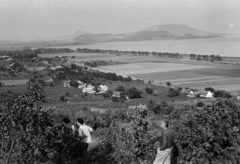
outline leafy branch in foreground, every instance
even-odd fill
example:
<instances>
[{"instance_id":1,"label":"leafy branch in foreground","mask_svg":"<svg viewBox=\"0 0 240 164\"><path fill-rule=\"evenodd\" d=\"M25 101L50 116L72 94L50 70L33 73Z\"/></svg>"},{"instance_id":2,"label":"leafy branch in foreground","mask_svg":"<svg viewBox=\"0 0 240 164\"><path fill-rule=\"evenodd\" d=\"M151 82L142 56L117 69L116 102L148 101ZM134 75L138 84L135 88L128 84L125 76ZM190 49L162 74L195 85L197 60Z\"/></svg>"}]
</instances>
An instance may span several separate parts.
<instances>
[{"instance_id":1,"label":"leafy branch in foreground","mask_svg":"<svg viewBox=\"0 0 240 164\"><path fill-rule=\"evenodd\" d=\"M213 102L211 106L206 106L201 109L197 109L189 111L176 110L171 114L170 118L172 122L175 127L177 143L178 148L180 154L178 158L178 163L182 164L191 162L189 163L195 164L199 163L216 164L235 163L239 163L240 161L236 148L239 147L240 142L239 126L240 128L240 111L239 107L229 100L223 99L218 99Z\"/></svg>"}]
</instances>

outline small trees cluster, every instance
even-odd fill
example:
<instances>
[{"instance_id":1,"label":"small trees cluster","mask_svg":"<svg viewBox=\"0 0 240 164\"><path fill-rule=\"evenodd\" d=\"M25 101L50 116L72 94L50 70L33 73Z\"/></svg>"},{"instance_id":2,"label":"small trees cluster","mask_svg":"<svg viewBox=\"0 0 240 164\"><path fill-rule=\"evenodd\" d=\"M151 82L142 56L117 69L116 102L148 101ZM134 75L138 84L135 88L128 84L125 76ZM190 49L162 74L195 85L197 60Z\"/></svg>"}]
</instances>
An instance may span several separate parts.
<instances>
[{"instance_id":1,"label":"small trees cluster","mask_svg":"<svg viewBox=\"0 0 240 164\"><path fill-rule=\"evenodd\" d=\"M178 89L170 88L169 91L168 96L171 97L179 96L180 94L180 90Z\"/></svg>"},{"instance_id":2,"label":"small trees cluster","mask_svg":"<svg viewBox=\"0 0 240 164\"><path fill-rule=\"evenodd\" d=\"M132 87L127 90L127 96L130 98L128 99L141 98L141 92L136 89L135 87Z\"/></svg>"},{"instance_id":3,"label":"small trees cluster","mask_svg":"<svg viewBox=\"0 0 240 164\"><path fill-rule=\"evenodd\" d=\"M151 88L146 87L145 90L148 94L152 94L153 93L153 89Z\"/></svg>"}]
</instances>

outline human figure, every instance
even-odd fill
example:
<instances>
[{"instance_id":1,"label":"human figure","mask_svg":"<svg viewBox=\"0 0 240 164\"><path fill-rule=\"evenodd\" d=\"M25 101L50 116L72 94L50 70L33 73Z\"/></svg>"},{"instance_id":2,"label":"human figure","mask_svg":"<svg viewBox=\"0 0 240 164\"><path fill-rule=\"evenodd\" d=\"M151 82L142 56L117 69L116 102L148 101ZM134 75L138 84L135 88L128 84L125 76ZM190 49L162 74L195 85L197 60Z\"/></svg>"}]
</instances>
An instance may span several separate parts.
<instances>
[{"instance_id":1,"label":"human figure","mask_svg":"<svg viewBox=\"0 0 240 164\"><path fill-rule=\"evenodd\" d=\"M157 154L153 164L170 164L171 162L171 155L172 149L174 142L173 135L173 131L167 127L169 127L169 124L167 120L163 120L162 122L161 120L160 127L161 127L163 131L162 130L162 135L160 137L160 146L157 150Z\"/></svg>"},{"instance_id":2,"label":"human figure","mask_svg":"<svg viewBox=\"0 0 240 164\"><path fill-rule=\"evenodd\" d=\"M77 124L79 127L78 131L79 133L79 137L81 137L83 142L85 143L83 155L84 155L84 163L88 163L87 151L88 149L89 144L92 142L91 136L91 132L94 130L92 128L86 125L85 124L83 120L84 119L78 118L77 120Z\"/></svg>"}]
</instances>

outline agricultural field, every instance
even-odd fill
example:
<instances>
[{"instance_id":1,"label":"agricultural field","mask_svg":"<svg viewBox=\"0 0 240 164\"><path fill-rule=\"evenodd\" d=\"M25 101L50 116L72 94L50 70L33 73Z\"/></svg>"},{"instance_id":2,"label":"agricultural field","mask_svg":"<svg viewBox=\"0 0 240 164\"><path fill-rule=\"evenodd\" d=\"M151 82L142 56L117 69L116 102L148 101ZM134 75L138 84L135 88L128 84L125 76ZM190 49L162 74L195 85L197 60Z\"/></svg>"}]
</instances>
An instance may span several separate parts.
<instances>
[{"instance_id":1,"label":"agricultural field","mask_svg":"<svg viewBox=\"0 0 240 164\"><path fill-rule=\"evenodd\" d=\"M96 60L108 61L115 62L115 65L99 66L97 69L101 71L108 72L114 72L121 75L126 76L131 76L134 78L139 78L145 81L153 81L157 85L164 86L167 81L171 82L174 85L184 87L190 87L197 88L202 90L206 87L213 87L217 89L223 89L232 92L238 92L240 89L240 83L238 82L240 77L240 65L236 65L240 62L240 58L228 58L224 57L223 61L217 62L212 63L208 61L198 61L189 59L189 55L183 55L183 59L162 58L151 56L141 56L123 55L119 56L112 54L83 53L64 53L62 54L41 54L41 58L42 57L69 56L68 61L76 61L80 62ZM75 58L71 58L71 56L75 56ZM226 63L228 64L221 64Z\"/></svg>"}]
</instances>

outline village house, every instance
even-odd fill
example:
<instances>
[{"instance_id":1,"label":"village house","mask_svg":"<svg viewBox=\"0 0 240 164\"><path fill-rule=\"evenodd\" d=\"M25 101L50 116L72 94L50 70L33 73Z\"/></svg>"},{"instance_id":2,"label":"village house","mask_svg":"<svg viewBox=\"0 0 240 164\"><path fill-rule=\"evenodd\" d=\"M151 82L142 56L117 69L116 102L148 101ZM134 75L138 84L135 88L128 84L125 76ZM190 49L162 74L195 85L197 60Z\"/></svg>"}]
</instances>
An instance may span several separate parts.
<instances>
[{"instance_id":1,"label":"village house","mask_svg":"<svg viewBox=\"0 0 240 164\"><path fill-rule=\"evenodd\" d=\"M201 97L209 98L213 98L213 93L209 91L199 91L201 92L197 92L197 96L198 95Z\"/></svg>"},{"instance_id":2,"label":"village house","mask_svg":"<svg viewBox=\"0 0 240 164\"><path fill-rule=\"evenodd\" d=\"M121 92L115 91L114 91L112 95L112 97L120 98L121 96L125 97L126 100L129 100L129 97L125 94Z\"/></svg>"},{"instance_id":3,"label":"village house","mask_svg":"<svg viewBox=\"0 0 240 164\"><path fill-rule=\"evenodd\" d=\"M184 89L180 92L183 94L187 94L188 97L196 97L196 92L195 94L194 90L187 88Z\"/></svg>"},{"instance_id":4,"label":"village house","mask_svg":"<svg viewBox=\"0 0 240 164\"><path fill-rule=\"evenodd\" d=\"M88 85L84 88L82 89L82 93L85 93L92 94L96 93L95 88L95 87L90 84Z\"/></svg>"},{"instance_id":5,"label":"village house","mask_svg":"<svg viewBox=\"0 0 240 164\"><path fill-rule=\"evenodd\" d=\"M108 91L108 87L105 85L101 85L103 84L99 85L98 90L99 90L99 94L106 93Z\"/></svg>"},{"instance_id":6,"label":"village house","mask_svg":"<svg viewBox=\"0 0 240 164\"><path fill-rule=\"evenodd\" d=\"M63 84L64 87L71 87L70 84L70 80L66 80L68 81L64 81Z\"/></svg>"}]
</instances>

